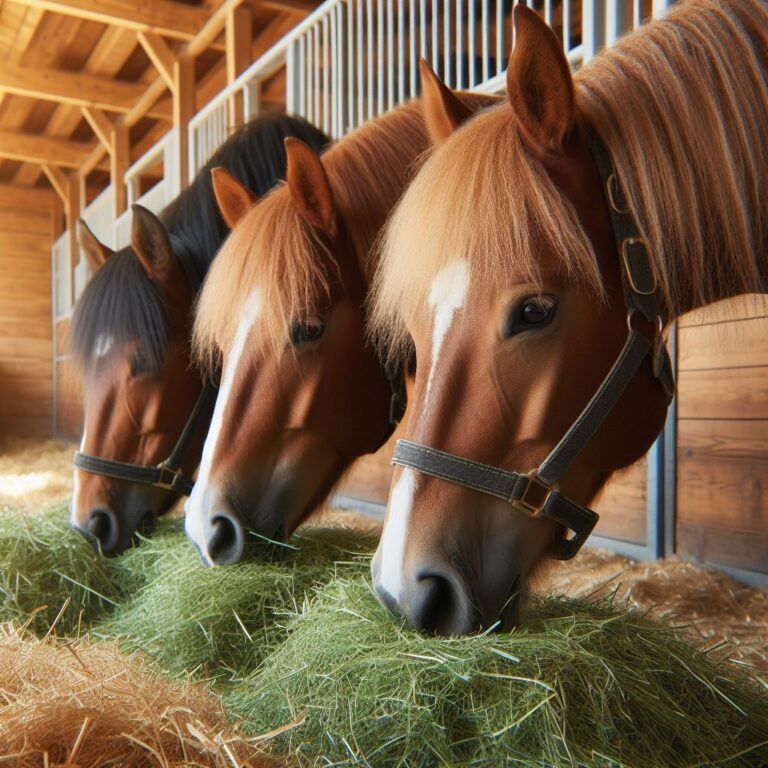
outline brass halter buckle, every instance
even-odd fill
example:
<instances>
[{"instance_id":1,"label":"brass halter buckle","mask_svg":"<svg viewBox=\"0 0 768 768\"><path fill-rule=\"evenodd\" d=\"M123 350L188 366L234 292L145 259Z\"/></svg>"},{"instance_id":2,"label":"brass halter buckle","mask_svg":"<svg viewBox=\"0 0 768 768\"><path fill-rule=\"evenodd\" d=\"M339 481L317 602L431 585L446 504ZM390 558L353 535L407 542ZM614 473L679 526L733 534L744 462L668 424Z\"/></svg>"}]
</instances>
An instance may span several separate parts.
<instances>
[{"instance_id":1,"label":"brass halter buckle","mask_svg":"<svg viewBox=\"0 0 768 768\"><path fill-rule=\"evenodd\" d=\"M527 474L528 480L525 489L519 499L514 502L514 505L525 514L534 518L542 516L544 508L551 494L557 490L557 485L550 485L540 480L537 474L537 470L532 470Z\"/></svg>"},{"instance_id":2,"label":"brass halter buckle","mask_svg":"<svg viewBox=\"0 0 768 768\"><path fill-rule=\"evenodd\" d=\"M160 473L158 480L155 486L163 489L175 491L176 489L175 484L177 479L183 479L183 474L181 468L174 469L166 465L165 462L161 462L156 466ZM170 476L170 480L166 479Z\"/></svg>"}]
</instances>

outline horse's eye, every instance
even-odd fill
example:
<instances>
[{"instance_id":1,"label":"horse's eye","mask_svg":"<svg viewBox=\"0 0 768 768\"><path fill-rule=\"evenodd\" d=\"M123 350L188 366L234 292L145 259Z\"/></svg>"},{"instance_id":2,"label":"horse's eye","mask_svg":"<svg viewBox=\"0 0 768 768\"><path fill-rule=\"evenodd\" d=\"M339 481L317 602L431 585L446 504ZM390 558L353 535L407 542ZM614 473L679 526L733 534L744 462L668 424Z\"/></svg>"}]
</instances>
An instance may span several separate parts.
<instances>
[{"instance_id":1,"label":"horse's eye","mask_svg":"<svg viewBox=\"0 0 768 768\"><path fill-rule=\"evenodd\" d=\"M137 377L149 371L150 367L149 362L146 355L142 353L142 349L137 349L132 354L129 361L131 377Z\"/></svg>"},{"instance_id":2,"label":"horse's eye","mask_svg":"<svg viewBox=\"0 0 768 768\"><path fill-rule=\"evenodd\" d=\"M324 322L318 316L309 316L303 319L295 321L291 330L291 340L294 345L298 345L319 340L323 335L325 328Z\"/></svg>"},{"instance_id":3,"label":"horse's eye","mask_svg":"<svg viewBox=\"0 0 768 768\"><path fill-rule=\"evenodd\" d=\"M557 303L556 298L545 295L526 298L511 310L505 322L504 334L507 338L519 333L544 327L550 323L556 313Z\"/></svg>"}]
</instances>

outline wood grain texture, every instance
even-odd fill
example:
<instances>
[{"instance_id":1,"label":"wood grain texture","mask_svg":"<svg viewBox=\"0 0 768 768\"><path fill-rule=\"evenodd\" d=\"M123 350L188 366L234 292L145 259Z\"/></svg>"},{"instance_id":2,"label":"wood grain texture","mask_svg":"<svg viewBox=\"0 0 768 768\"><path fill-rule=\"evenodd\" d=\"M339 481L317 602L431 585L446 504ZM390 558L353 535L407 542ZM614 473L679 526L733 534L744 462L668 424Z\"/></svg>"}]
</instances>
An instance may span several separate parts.
<instances>
[{"instance_id":1,"label":"wood grain texture","mask_svg":"<svg viewBox=\"0 0 768 768\"><path fill-rule=\"evenodd\" d=\"M680 370L704 370L768 365L768 319L760 317L755 318L679 328L679 359L678 364Z\"/></svg>"},{"instance_id":2,"label":"wood grain texture","mask_svg":"<svg viewBox=\"0 0 768 768\"><path fill-rule=\"evenodd\" d=\"M2 207L0 211L0 433L39 437L49 437L52 431L52 364L50 252L51 213Z\"/></svg>"},{"instance_id":3,"label":"wood grain texture","mask_svg":"<svg viewBox=\"0 0 768 768\"><path fill-rule=\"evenodd\" d=\"M768 366L757 367L686 371L680 371L678 379L678 419L768 419Z\"/></svg>"}]
</instances>

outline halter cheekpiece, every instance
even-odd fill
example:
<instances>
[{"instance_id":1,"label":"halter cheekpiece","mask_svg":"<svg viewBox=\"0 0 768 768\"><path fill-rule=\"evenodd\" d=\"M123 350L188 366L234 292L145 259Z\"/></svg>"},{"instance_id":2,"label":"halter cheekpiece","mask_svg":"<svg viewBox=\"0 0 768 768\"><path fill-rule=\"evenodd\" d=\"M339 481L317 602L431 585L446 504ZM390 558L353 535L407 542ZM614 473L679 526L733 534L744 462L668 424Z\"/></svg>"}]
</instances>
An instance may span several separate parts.
<instances>
[{"instance_id":1,"label":"halter cheekpiece","mask_svg":"<svg viewBox=\"0 0 768 768\"><path fill-rule=\"evenodd\" d=\"M392 463L507 501L517 510L531 517L547 517L562 525L571 535L563 538L553 556L562 560L571 559L584 544L598 521L597 513L570 500L559 492L558 484L611 412L646 358L651 357L654 375L670 404L674 394L675 385L671 363L663 336L656 277L647 244L640 234L624 197L609 155L601 140L596 135L590 148L601 177L620 263L620 273L627 314L627 339L613 365L593 396L565 434L538 468L524 474L477 462L408 440L397 440ZM648 324L653 330L650 336L639 327Z\"/></svg>"}]
</instances>

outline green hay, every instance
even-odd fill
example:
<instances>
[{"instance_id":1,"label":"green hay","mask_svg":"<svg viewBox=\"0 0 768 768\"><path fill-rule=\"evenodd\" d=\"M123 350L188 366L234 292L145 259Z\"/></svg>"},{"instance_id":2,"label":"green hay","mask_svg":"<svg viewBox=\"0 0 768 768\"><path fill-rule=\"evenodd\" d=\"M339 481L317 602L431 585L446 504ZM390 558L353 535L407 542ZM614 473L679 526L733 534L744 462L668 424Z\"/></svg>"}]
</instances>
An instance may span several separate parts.
<instances>
[{"instance_id":1,"label":"green hay","mask_svg":"<svg viewBox=\"0 0 768 768\"><path fill-rule=\"evenodd\" d=\"M274 739L275 751L287 750L306 765L427 766L624 766L763 765L768 758L768 701L765 695L728 667L718 666L667 627L609 605L559 599L534 599L527 614L529 628L509 634L447 639L422 636L397 623L379 606L365 578L342 578L329 583L293 622L289 637L265 662L262 668L225 694L225 701L251 734L265 734L284 724L296 724Z\"/></svg>"},{"instance_id":2,"label":"green hay","mask_svg":"<svg viewBox=\"0 0 768 768\"><path fill-rule=\"evenodd\" d=\"M118 638L125 646L140 648L155 658L162 669L170 674L212 678L240 676L256 668L262 660L286 635L285 618L300 611L306 595L315 587L340 574L367 570L368 564L359 558L361 550L369 552L374 542L353 531L308 529L292 538L290 547L261 545L256 561L224 568L204 568L187 540L169 537L164 542L154 539L124 555L122 566L126 573L139 568L147 580L145 586L93 632L100 637Z\"/></svg>"},{"instance_id":3,"label":"green hay","mask_svg":"<svg viewBox=\"0 0 768 768\"><path fill-rule=\"evenodd\" d=\"M7 512L0 516L0 620L30 621L30 628L38 634L47 632L58 616L56 631L62 634L74 634L80 626L107 613L122 594L119 578L110 562L99 556L80 535L69 529L66 508L63 504L40 516Z\"/></svg>"}]
</instances>

